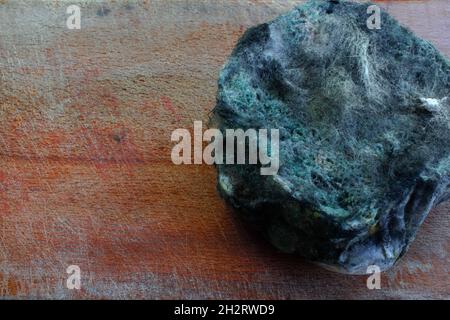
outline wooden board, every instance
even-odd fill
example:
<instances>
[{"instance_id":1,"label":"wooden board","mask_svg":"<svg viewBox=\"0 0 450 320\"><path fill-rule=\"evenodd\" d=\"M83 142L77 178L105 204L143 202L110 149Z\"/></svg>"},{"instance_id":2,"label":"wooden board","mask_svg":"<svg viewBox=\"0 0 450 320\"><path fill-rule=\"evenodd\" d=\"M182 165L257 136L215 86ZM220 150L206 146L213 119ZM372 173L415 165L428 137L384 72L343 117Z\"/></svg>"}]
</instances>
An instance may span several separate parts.
<instances>
[{"instance_id":1,"label":"wooden board","mask_svg":"<svg viewBox=\"0 0 450 320\"><path fill-rule=\"evenodd\" d=\"M215 101L217 75L237 40L247 27L266 21L291 8L296 1L280 0L224 1L154 1L93 3L88 1L26 1L0 0L0 295L5 298L213 298L294 299L333 298L368 299L391 298L449 298L449 204L442 205L430 214L407 255L395 268L382 275L382 290L367 290L365 276L348 276L329 272L294 257L279 253L244 226L217 194L214 168L207 166L174 166L170 159L172 129L192 127L194 120L205 120ZM427 1L382 1L378 2L406 25L450 56L449 2L445 0ZM81 8L82 20L81 30L69 30L66 26L66 6L78 3ZM81 290L68 290L66 267L77 264L81 270Z\"/></svg>"}]
</instances>

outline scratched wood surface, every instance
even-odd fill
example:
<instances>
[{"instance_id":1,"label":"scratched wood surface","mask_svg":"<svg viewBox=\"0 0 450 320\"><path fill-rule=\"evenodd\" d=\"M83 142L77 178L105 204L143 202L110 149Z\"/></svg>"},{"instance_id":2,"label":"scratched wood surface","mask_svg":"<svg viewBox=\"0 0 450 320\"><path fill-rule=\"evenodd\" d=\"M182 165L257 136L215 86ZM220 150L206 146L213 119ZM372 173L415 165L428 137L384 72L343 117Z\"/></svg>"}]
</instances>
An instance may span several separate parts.
<instances>
[{"instance_id":1,"label":"scratched wood surface","mask_svg":"<svg viewBox=\"0 0 450 320\"><path fill-rule=\"evenodd\" d=\"M177 128L192 128L193 120L205 120L215 101L217 75L237 40L247 27L270 19L292 7L295 1L202 1L78 2L82 15L81 30L67 30L66 25L68 1L26 1L0 0L0 296L4 298L188 298L254 298L259 299L368 298L450 298L449 271L449 204L442 205L430 214L407 255L395 268L382 275L382 290L367 290L366 277L335 274L276 251L243 225L217 194L214 168L207 166L174 166L170 159L170 133ZM379 1L381 5L418 34L432 42L450 58L449 0L427 1ZM68 290L66 269L70 264L81 267L81 290Z\"/></svg>"}]
</instances>

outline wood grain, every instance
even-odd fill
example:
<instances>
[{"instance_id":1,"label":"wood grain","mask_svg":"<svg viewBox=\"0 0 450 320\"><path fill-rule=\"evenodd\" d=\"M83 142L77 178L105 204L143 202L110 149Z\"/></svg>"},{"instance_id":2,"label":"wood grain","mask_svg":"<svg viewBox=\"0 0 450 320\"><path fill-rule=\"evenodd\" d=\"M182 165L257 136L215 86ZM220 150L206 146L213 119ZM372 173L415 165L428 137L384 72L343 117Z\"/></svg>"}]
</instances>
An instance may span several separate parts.
<instances>
[{"instance_id":1,"label":"wood grain","mask_svg":"<svg viewBox=\"0 0 450 320\"><path fill-rule=\"evenodd\" d=\"M214 168L207 166L174 166L170 159L170 133L177 128L192 128L193 120L205 120L215 101L217 75L237 40L247 27L270 19L292 7L296 1L212 1L119 1L100 3L78 2L82 10L82 30L67 30L66 25L68 1L25 1L1 0L0 8L0 295L6 298L152 298L161 299L178 298L311 299L450 298L449 273L449 204L442 205L430 214L407 255L395 268L382 275L382 290L367 290L365 277L334 274L307 263L298 258L279 253L242 225L216 192ZM427 1L382 1L378 2L406 25L450 56L449 2L445 0ZM82 270L82 287L79 291L66 289L66 267L77 264Z\"/></svg>"}]
</instances>

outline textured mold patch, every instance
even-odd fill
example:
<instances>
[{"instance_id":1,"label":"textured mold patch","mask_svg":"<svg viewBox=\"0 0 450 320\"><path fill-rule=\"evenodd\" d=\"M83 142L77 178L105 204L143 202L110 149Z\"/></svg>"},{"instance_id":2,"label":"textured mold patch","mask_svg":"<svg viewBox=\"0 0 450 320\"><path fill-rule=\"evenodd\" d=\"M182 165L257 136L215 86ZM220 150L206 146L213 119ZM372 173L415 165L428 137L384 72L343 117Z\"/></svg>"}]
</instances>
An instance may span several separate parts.
<instances>
[{"instance_id":1,"label":"textured mold patch","mask_svg":"<svg viewBox=\"0 0 450 320\"><path fill-rule=\"evenodd\" d=\"M343 272L365 273L368 265L376 264L385 269L393 265L405 252L420 225L433 207L449 198L450 146L450 64L430 43L417 37L385 12L381 16L384 26L379 30L371 30L366 26L368 5L345 1L316 1L312 0L270 22L249 29L240 40L220 75L217 101L213 118L221 130L231 128L280 129L280 171L277 177L260 177L256 167L218 165L220 180L229 179L234 193L224 189L222 195L243 212L245 217L259 224L267 238L278 248L287 252L294 252Z\"/></svg>"}]
</instances>

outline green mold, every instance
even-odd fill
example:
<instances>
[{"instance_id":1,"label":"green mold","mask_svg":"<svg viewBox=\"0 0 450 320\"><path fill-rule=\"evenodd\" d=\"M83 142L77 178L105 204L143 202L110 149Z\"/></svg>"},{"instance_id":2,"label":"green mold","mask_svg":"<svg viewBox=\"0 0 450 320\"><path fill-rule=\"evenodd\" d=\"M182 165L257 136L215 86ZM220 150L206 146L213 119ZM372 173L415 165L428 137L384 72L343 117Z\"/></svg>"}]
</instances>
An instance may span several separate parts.
<instances>
[{"instance_id":1,"label":"green mold","mask_svg":"<svg viewBox=\"0 0 450 320\"><path fill-rule=\"evenodd\" d=\"M434 206L450 198L450 64L429 42L416 36L382 10L380 30L370 30L366 24L368 3L361 4L348 1L309 1L270 22L249 29L240 40L220 74L217 101L213 114L213 123L220 129L280 129L280 168L276 176L260 176L259 165L218 165L219 191L243 218L259 229L266 238L281 250L297 254L334 270L351 273L365 273L369 265L377 265L383 270L392 266L406 251L422 222Z\"/></svg>"}]
</instances>

